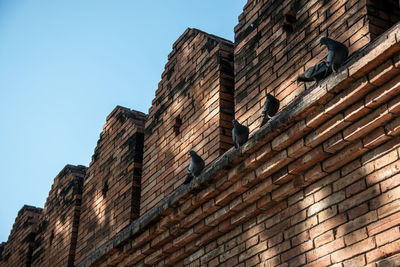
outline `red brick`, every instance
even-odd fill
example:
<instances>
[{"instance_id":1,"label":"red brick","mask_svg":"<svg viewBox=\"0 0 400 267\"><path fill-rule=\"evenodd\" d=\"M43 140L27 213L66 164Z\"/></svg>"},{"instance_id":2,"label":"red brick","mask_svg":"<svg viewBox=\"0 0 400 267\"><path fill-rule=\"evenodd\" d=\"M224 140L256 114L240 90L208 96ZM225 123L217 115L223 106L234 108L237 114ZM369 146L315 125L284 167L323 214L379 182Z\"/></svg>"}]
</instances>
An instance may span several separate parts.
<instances>
[{"instance_id":1,"label":"red brick","mask_svg":"<svg viewBox=\"0 0 400 267\"><path fill-rule=\"evenodd\" d=\"M346 188L346 196L347 198L352 196L353 195L358 193L366 188L366 184L364 179L360 180L351 185Z\"/></svg>"},{"instance_id":2,"label":"red brick","mask_svg":"<svg viewBox=\"0 0 400 267\"><path fill-rule=\"evenodd\" d=\"M397 226L390 229L375 236L376 240L376 243L378 247L393 241L399 239L400 239L400 231L398 226Z\"/></svg>"},{"instance_id":3,"label":"red brick","mask_svg":"<svg viewBox=\"0 0 400 267\"><path fill-rule=\"evenodd\" d=\"M387 204L383 206L378 209L378 217L381 219L389 215L398 211L400 211L400 199L398 199L394 201Z\"/></svg>"},{"instance_id":4,"label":"red brick","mask_svg":"<svg viewBox=\"0 0 400 267\"><path fill-rule=\"evenodd\" d=\"M362 204L357 206L347 211L347 212L349 219L349 220L353 220L355 218L359 217L359 216L364 214L368 212L369 211L368 204L369 203L364 203Z\"/></svg>"},{"instance_id":5,"label":"red brick","mask_svg":"<svg viewBox=\"0 0 400 267\"><path fill-rule=\"evenodd\" d=\"M367 227L369 236L376 235L376 234L386 230L400 223L400 213L398 212L396 213L395 213L390 216L380 220L372 224Z\"/></svg>"},{"instance_id":6,"label":"red brick","mask_svg":"<svg viewBox=\"0 0 400 267\"><path fill-rule=\"evenodd\" d=\"M343 238L338 238L331 242L326 244L307 253L306 252L307 262L311 262L323 256L333 253L339 249L345 246Z\"/></svg>"},{"instance_id":7,"label":"red brick","mask_svg":"<svg viewBox=\"0 0 400 267\"><path fill-rule=\"evenodd\" d=\"M337 229L336 236L339 237L347 234L353 231L366 226L370 224L378 219L377 216L376 211L372 211L362 216L358 217L351 221L338 227Z\"/></svg>"},{"instance_id":8,"label":"red brick","mask_svg":"<svg viewBox=\"0 0 400 267\"><path fill-rule=\"evenodd\" d=\"M398 241L393 242L378 248L366 254L367 262L369 263L375 261L379 259L385 258L389 256L399 252L400 250L400 240L396 240Z\"/></svg>"},{"instance_id":9,"label":"red brick","mask_svg":"<svg viewBox=\"0 0 400 267\"><path fill-rule=\"evenodd\" d=\"M372 130L380 126L392 118L392 114L388 112L387 105L386 103L360 120L343 130L344 139L348 141L352 141L366 134Z\"/></svg>"},{"instance_id":10,"label":"red brick","mask_svg":"<svg viewBox=\"0 0 400 267\"><path fill-rule=\"evenodd\" d=\"M400 76L397 76L397 77L380 87L376 90L373 91L366 96L366 106L372 108L376 108L381 104L385 102L400 92Z\"/></svg>"},{"instance_id":11,"label":"red brick","mask_svg":"<svg viewBox=\"0 0 400 267\"><path fill-rule=\"evenodd\" d=\"M400 160L398 160L388 165L381 169L370 174L366 177L367 185L369 186L377 183L388 178L397 173L400 171Z\"/></svg>"},{"instance_id":12,"label":"red brick","mask_svg":"<svg viewBox=\"0 0 400 267\"><path fill-rule=\"evenodd\" d=\"M346 245L348 246L365 239L368 237L367 233L366 228L362 228L360 229L355 231L345 236L344 237Z\"/></svg>"},{"instance_id":13,"label":"red brick","mask_svg":"<svg viewBox=\"0 0 400 267\"><path fill-rule=\"evenodd\" d=\"M328 207L344 200L345 198L345 193L344 191L340 191L338 192L333 194L309 207L307 212L308 216L310 216Z\"/></svg>"},{"instance_id":14,"label":"red brick","mask_svg":"<svg viewBox=\"0 0 400 267\"><path fill-rule=\"evenodd\" d=\"M313 245L311 240L305 242L300 245L293 248L284 253L281 254L281 259L283 262L287 262L290 259L307 251L313 248Z\"/></svg>"},{"instance_id":15,"label":"red brick","mask_svg":"<svg viewBox=\"0 0 400 267\"><path fill-rule=\"evenodd\" d=\"M288 147L288 156L295 159L299 157L313 148L306 146L305 147L305 142L303 138L301 139L300 139L292 145Z\"/></svg>"},{"instance_id":16,"label":"red brick","mask_svg":"<svg viewBox=\"0 0 400 267\"><path fill-rule=\"evenodd\" d=\"M398 96L394 98L388 103L388 108L389 112L396 114L400 114L400 96Z\"/></svg>"},{"instance_id":17,"label":"red brick","mask_svg":"<svg viewBox=\"0 0 400 267\"><path fill-rule=\"evenodd\" d=\"M305 123L305 120L301 120L294 125L292 126L286 131L282 133L272 141L272 149L278 151L286 147L292 143L297 140L302 136L311 131L311 128L308 128Z\"/></svg>"},{"instance_id":18,"label":"red brick","mask_svg":"<svg viewBox=\"0 0 400 267\"><path fill-rule=\"evenodd\" d=\"M383 126L378 128L368 134L363 138L363 142L364 146L370 149L374 148L392 138L386 134Z\"/></svg>"},{"instance_id":19,"label":"red brick","mask_svg":"<svg viewBox=\"0 0 400 267\"><path fill-rule=\"evenodd\" d=\"M396 136L400 134L400 117L396 118L392 121L385 125L385 129L388 135L392 136Z\"/></svg>"},{"instance_id":20,"label":"red brick","mask_svg":"<svg viewBox=\"0 0 400 267\"><path fill-rule=\"evenodd\" d=\"M369 80L365 77L362 77L355 82L348 88L328 102L325 107L326 113L334 115L345 108L354 103L358 100L370 90L374 87L367 81Z\"/></svg>"},{"instance_id":21,"label":"red brick","mask_svg":"<svg viewBox=\"0 0 400 267\"><path fill-rule=\"evenodd\" d=\"M296 174L298 174L316 163L326 158L329 154L323 151L323 150L322 146L318 146L311 151L306 154L302 157L289 165L288 168L289 173Z\"/></svg>"},{"instance_id":22,"label":"red brick","mask_svg":"<svg viewBox=\"0 0 400 267\"><path fill-rule=\"evenodd\" d=\"M372 198L380 194L380 189L378 185L375 185L362 192L347 199L339 204L339 212L343 212L347 210Z\"/></svg>"},{"instance_id":23,"label":"red brick","mask_svg":"<svg viewBox=\"0 0 400 267\"><path fill-rule=\"evenodd\" d=\"M321 246L334 240L335 239L334 236L333 231L331 230L315 238L314 241L315 248L317 248Z\"/></svg>"},{"instance_id":24,"label":"red brick","mask_svg":"<svg viewBox=\"0 0 400 267\"><path fill-rule=\"evenodd\" d=\"M349 260L347 260L343 262L343 267L351 267L364 266L366 262L365 257L365 255L361 255L356 257L355 257Z\"/></svg>"},{"instance_id":25,"label":"red brick","mask_svg":"<svg viewBox=\"0 0 400 267\"><path fill-rule=\"evenodd\" d=\"M321 258L306 265L303 266L307 267L316 267L325 266L329 266L331 263L330 255L328 255L326 256Z\"/></svg>"},{"instance_id":26,"label":"red brick","mask_svg":"<svg viewBox=\"0 0 400 267\"><path fill-rule=\"evenodd\" d=\"M311 229L310 230L310 237L313 238L314 238L320 235L325 232L337 227L338 226L348 221L345 214L340 214L336 216L327 220L322 223L319 224L315 227Z\"/></svg>"},{"instance_id":27,"label":"red brick","mask_svg":"<svg viewBox=\"0 0 400 267\"><path fill-rule=\"evenodd\" d=\"M332 253L331 258L333 263L341 262L344 260L351 258L356 255L370 250L376 247L375 243L374 238L369 238L359 242L347 247L336 251Z\"/></svg>"},{"instance_id":28,"label":"red brick","mask_svg":"<svg viewBox=\"0 0 400 267\"><path fill-rule=\"evenodd\" d=\"M334 153L340 150L349 144L351 144L343 139L342 132L339 132L324 142L323 145L324 151L330 153Z\"/></svg>"},{"instance_id":29,"label":"red brick","mask_svg":"<svg viewBox=\"0 0 400 267\"><path fill-rule=\"evenodd\" d=\"M343 114L337 114L337 115L322 125L320 126L312 132L306 137L306 146L314 147L327 139L337 132L343 129L349 125L350 125L350 122L348 122L344 121L344 117Z\"/></svg>"},{"instance_id":30,"label":"red brick","mask_svg":"<svg viewBox=\"0 0 400 267\"><path fill-rule=\"evenodd\" d=\"M322 163L323 165L323 170L327 172L330 172L344 165L348 162L356 158L367 151L367 149L363 147L363 143L359 140L358 140L345 148L333 156L329 158Z\"/></svg>"}]
</instances>

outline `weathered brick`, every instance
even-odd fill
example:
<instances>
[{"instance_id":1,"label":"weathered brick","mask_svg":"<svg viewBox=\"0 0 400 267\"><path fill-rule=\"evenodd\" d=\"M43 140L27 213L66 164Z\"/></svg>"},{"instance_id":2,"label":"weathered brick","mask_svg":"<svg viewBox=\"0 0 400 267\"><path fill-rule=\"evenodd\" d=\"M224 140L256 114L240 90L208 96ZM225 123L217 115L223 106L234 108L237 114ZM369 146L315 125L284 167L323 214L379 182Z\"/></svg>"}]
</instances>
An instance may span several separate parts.
<instances>
[{"instance_id":1,"label":"weathered brick","mask_svg":"<svg viewBox=\"0 0 400 267\"><path fill-rule=\"evenodd\" d=\"M351 221L345 224L338 227L337 229L336 236L339 237L347 234L355 230L370 224L378 219L376 211L372 211L362 216L358 217Z\"/></svg>"},{"instance_id":2,"label":"weathered brick","mask_svg":"<svg viewBox=\"0 0 400 267\"><path fill-rule=\"evenodd\" d=\"M307 262L311 262L319 258L328 254L334 253L336 251L345 246L343 238L338 238L333 241L315 249L307 253L306 252Z\"/></svg>"},{"instance_id":3,"label":"weathered brick","mask_svg":"<svg viewBox=\"0 0 400 267\"><path fill-rule=\"evenodd\" d=\"M400 239L400 232L399 227L395 227L388 230L377 235L376 236L376 243L378 247L393 241L399 239Z\"/></svg>"},{"instance_id":4,"label":"weathered brick","mask_svg":"<svg viewBox=\"0 0 400 267\"><path fill-rule=\"evenodd\" d=\"M340 214L336 216L327 220L322 223L319 224L310 230L310 237L313 238L314 238L320 235L325 232L337 227L338 226L348 221L345 214Z\"/></svg>"},{"instance_id":5,"label":"weathered brick","mask_svg":"<svg viewBox=\"0 0 400 267\"><path fill-rule=\"evenodd\" d=\"M382 219L372 224L367 227L368 231L368 235L371 236L386 230L394 226L399 224L400 220L400 213L398 212L397 212L384 219Z\"/></svg>"},{"instance_id":6,"label":"weathered brick","mask_svg":"<svg viewBox=\"0 0 400 267\"><path fill-rule=\"evenodd\" d=\"M388 112L387 105L385 104L380 107L360 120L343 130L344 139L348 141L352 141L366 134L372 130L380 126L392 118L392 114Z\"/></svg>"},{"instance_id":7,"label":"weathered brick","mask_svg":"<svg viewBox=\"0 0 400 267\"><path fill-rule=\"evenodd\" d=\"M350 125L350 122L345 122L343 114L339 113L331 119L310 133L306 138L306 146L314 147L320 143L324 141L330 137L338 131L339 131Z\"/></svg>"},{"instance_id":8,"label":"weathered brick","mask_svg":"<svg viewBox=\"0 0 400 267\"><path fill-rule=\"evenodd\" d=\"M370 250L376 247L375 241L374 238L369 238L360 242L347 247L339 250L332 253L332 262L334 263L341 262L363 252Z\"/></svg>"},{"instance_id":9,"label":"weathered brick","mask_svg":"<svg viewBox=\"0 0 400 267\"><path fill-rule=\"evenodd\" d=\"M361 140L359 140L346 147L338 153L324 161L322 164L324 172L325 171L330 172L344 165L348 162L356 158L367 151L367 149L363 147Z\"/></svg>"},{"instance_id":10,"label":"weathered brick","mask_svg":"<svg viewBox=\"0 0 400 267\"><path fill-rule=\"evenodd\" d=\"M385 258L400 251L400 240L396 240L398 241L393 242L378 248L366 254L367 262L369 263L375 261L379 259Z\"/></svg>"},{"instance_id":11,"label":"weathered brick","mask_svg":"<svg viewBox=\"0 0 400 267\"><path fill-rule=\"evenodd\" d=\"M375 185L362 192L347 199L340 203L339 204L339 212L343 212L349 209L350 208L362 203L380 194L380 189L378 185Z\"/></svg>"}]
</instances>

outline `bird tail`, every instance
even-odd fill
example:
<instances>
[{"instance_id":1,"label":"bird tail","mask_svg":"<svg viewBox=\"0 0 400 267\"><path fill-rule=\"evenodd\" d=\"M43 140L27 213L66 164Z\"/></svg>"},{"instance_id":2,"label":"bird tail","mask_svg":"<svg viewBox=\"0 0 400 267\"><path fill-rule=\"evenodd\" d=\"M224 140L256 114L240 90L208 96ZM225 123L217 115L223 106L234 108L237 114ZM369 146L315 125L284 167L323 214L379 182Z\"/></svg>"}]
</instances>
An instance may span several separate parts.
<instances>
[{"instance_id":1,"label":"bird tail","mask_svg":"<svg viewBox=\"0 0 400 267\"><path fill-rule=\"evenodd\" d=\"M186 176L186 178L184 182L184 184L189 184L191 181L193 177L191 173L189 171Z\"/></svg>"},{"instance_id":2,"label":"bird tail","mask_svg":"<svg viewBox=\"0 0 400 267\"><path fill-rule=\"evenodd\" d=\"M303 75L299 75L301 76L298 76L296 80L298 83L301 82L307 82L314 81L314 80L310 78L307 78Z\"/></svg>"},{"instance_id":3,"label":"bird tail","mask_svg":"<svg viewBox=\"0 0 400 267\"><path fill-rule=\"evenodd\" d=\"M263 114L263 115L260 127L266 124L270 118L269 117L267 114Z\"/></svg>"}]
</instances>

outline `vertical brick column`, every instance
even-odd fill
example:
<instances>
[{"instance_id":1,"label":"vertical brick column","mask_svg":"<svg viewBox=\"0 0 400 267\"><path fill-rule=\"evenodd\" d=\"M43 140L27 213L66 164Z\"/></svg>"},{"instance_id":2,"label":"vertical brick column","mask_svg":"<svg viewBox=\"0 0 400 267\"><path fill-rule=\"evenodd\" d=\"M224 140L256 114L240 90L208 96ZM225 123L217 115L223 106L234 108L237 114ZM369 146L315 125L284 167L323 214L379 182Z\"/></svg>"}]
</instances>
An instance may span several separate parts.
<instances>
[{"instance_id":1,"label":"vertical brick column","mask_svg":"<svg viewBox=\"0 0 400 267\"><path fill-rule=\"evenodd\" d=\"M140 112L117 106L108 116L90 164L85 177L77 246L77 252L74 263L78 264L117 233L138 217L139 211L141 174L143 150L143 134L146 115Z\"/></svg>"},{"instance_id":2,"label":"vertical brick column","mask_svg":"<svg viewBox=\"0 0 400 267\"><path fill-rule=\"evenodd\" d=\"M187 29L174 44L157 90L155 98L149 112L149 119L146 124L145 146L142 185L141 206L141 214L143 214L179 187L183 182L190 159L188 155L189 150L193 148L205 161L207 165L232 146L231 134L233 114L233 45L230 41L208 34L196 29Z\"/></svg>"},{"instance_id":3,"label":"vertical brick column","mask_svg":"<svg viewBox=\"0 0 400 267\"><path fill-rule=\"evenodd\" d=\"M0 266L14 267L17 266L31 266L32 252L34 244L34 239L38 224L39 218L42 212L41 208L34 207L32 206L24 205L19 212L12 229L7 242L4 247L1 257Z\"/></svg>"},{"instance_id":4,"label":"vertical brick column","mask_svg":"<svg viewBox=\"0 0 400 267\"><path fill-rule=\"evenodd\" d=\"M56 177L48 196L40 221L37 233L35 239L35 243L32 258L32 266L73 266L76 245L82 194L83 181L87 168L83 166L66 165Z\"/></svg>"},{"instance_id":5,"label":"vertical brick column","mask_svg":"<svg viewBox=\"0 0 400 267\"><path fill-rule=\"evenodd\" d=\"M350 0L338 1L313 1L291 0L261 1L249 0L243 9L243 13L239 17L239 22L235 29L235 115L239 121L247 124L252 132L259 127L262 106L265 100L265 89L281 101L280 109L284 108L306 89L305 85L296 83L296 77L310 67L324 60L327 55L326 48L319 45L319 39L324 36L328 36L346 44L349 48L351 54L365 45L382 33L399 20L400 15L397 1L354 1ZM308 83L308 87L314 83Z\"/></svg>"}]
</instances>

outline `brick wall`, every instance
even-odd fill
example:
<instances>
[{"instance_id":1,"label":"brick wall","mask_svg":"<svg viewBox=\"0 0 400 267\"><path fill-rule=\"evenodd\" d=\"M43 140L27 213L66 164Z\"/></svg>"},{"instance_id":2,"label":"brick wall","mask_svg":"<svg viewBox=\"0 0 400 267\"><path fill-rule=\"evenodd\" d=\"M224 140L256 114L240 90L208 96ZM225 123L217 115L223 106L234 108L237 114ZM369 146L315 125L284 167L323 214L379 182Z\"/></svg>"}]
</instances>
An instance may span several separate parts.
<instances>
[{"instance_id":1,"label":"brick wall","mask_svg":"<svg viewBox=\"0 0 400 267\"><path fill-rule=\"evenodd\" d=\"M364 266L395 266L400 258L399 211L400 139L400 82L400 24L397 25L355 54L339 73L310 88L254 134L242 148L229 150L207 167L199 178L198 183L179 188L113 238L78 266L302 266Z\"/></svg>"},{"instance_id":2,"label":"brick wall","mask_svg":"<svg viewBox=\"0 0 400 267\"><path fill-rule=\"evenodd\" d=\"M0 266L10 267L21 266L30 266L32 257L32 249L33 251L35 233L37 229L39 218L43 209L37 208L32 206L24 205L20 211L19 211L10 234L7 242L4 246L3 251L1 255Z\"/></svg>"},{"instance_id":3,"label":"brick wall","mask_svg":"<svg viewBox=\"0 0 400 267\"><path fill-rule=\"evenodd\" d=\"M32 259L32 266L73 266L78 230L79 219L82 196L83 181L87 167L81 166L66 165L60 173L56 177L52 186L39 222L38 229L36 233Z\"/></svg>"},{"instance_id":4,"label":"brick wall","mask_svg":"<svg viewBox=\"0 0 400 267\"><path fill-rule=\"evenodd\" d=\"M144 127L145 115L119 106L108 117L85 178L75 266L337 266L400 266L400 22L388 29L398 18L398 10L392 1L352 1L253 1L247 2L235 31L235 97L233 93L232 43L195 29L188 29L175 43ZM349 45L352 56L337 73L316 84L296 86L293 82L297 74L325 57L326 53L318 45L319 37L327 34ZM236 100L235 117L251 127L252 135L241 149L232 148L230 133L234 96ZM263 127L258 129L265 86L282 101L281 111ZM206 160L206 167L195 183L181 187L190 159L186 153L193 148ZM4 267L4 259L11 260L10 249L25 244L18 239L26 234L17 222L2 253L0 262ZM288 26L284 15L297 17L297 22ZM143 142L145 131L143 177L140 181ZM142 186L140 216L139 211L140 184ZM22 210L16 221L23 222ZM284 32L282 24L294 33Z\"/></svg>"},{"instance_id":5,"label":"brick wall","mask_svg":"<svg viewBox=\"0 0 400 267\"><path fill-rule=\"evenodd\" d=\"M126 226L139 216L140 188L140 181L143 151L143 137L144 125L146 117L143 113L118 106L108 116L90 164L85 177L77 245L76 263L78 263Z\"/></svg>"},{"instance_id":6,"label":"brick wall","mask_svg":"<svg viewBox=\"0 0 400 267\"><path fill-rule=\"evenodd\" d=\"M261 122L260 111L265 100L265 90L278 98L281 102L281 110L307 89L305 85L296 83L296 77L309 67L326 59L326 47L319 47L319 39L324 36L328 36L346 44L349 48L350 55L368 43L382 33L400 19L400 12L397 1L364 1L345 0L341 1L299 0L294 1L290 0L264 1L249 0L239 18L239 22L235 29L235 116L250 127L251 132L258 128ZM298 20L289 26L294 30L287 32L283 26L287 25L285 17L292 15Z\"/></svg>"},{"instance_id":7,"label":"brick wall","mask_svg":"<svg viewBox=\"0 0 400 267\"><path fill-rule=\"evenodd\" d=\"M173 50L170 54L152 106L149 110L149 119L146 124L141 206L141 214L143 214L167 196L176 190L182 183L191 159L188 153L190 149L195 150L208 164L226 151L232 146L231 129L233 114L233 43L194 29L187 29L173 46Z\"/></svg>"}]
</instances>

